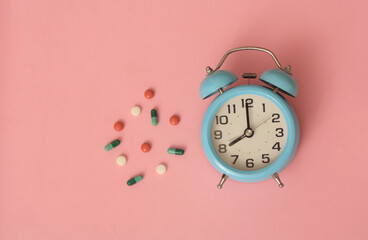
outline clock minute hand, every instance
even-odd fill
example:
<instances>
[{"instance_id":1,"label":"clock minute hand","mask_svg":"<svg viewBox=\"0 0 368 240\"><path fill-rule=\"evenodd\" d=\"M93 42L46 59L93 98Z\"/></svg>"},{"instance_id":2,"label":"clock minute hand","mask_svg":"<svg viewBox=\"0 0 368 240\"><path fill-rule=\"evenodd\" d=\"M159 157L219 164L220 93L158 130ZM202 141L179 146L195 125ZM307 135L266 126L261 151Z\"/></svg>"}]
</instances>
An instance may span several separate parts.
<instances>
[{"instance_id":1,"label":"clock minute hand","mask_svg":"<svg viewBox=\"0 0 368 240\"><path fill-rule=\"evenodd\" d=\"M254 133L252 129L250 128L249 111L249 107L247 102L245 106L246 110L246 116L247 126L244 132L244 134L242 134L242 135L231 142L230 141L229 146L231 146L235 144L240 141L246 137L248 138L252 137Z\"/></svg>"},{"instance_id":2,"label":"clock minute hand","mask_svg":"<svg viewBox=\"0 0 368 240\"><path fill-rule=\"evenodd\" d=\"M246 114L247 128L245 129L251 129L250 126L249 114L249 110L248 103L246 103Z\"/></svg>"},{"instance_id":3,"label":"clock minute hand","mask_svg":"<svg viewBox=\"0 0 368 240\"><path fill-rule=\"evenodd\" d=\"M246 105L246 114L247 126L244 132L244 135L249 138L253 136L254 132L252 128L250 126L249 108L249 106L247 102Z\"/></svg>"}]
</instances>

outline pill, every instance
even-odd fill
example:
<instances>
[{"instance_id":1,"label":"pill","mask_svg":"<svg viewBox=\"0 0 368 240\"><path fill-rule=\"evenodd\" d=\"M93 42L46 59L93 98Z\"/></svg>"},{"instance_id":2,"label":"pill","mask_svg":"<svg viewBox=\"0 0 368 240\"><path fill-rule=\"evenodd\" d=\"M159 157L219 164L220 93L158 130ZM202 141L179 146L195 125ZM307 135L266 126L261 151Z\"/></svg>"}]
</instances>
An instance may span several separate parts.
<instances>
[{"instance_id":1,"label":"pill","mask_svg":"<svg viewBox=\"0 0 368 240\"><path fill-rule=\"evenodd\" d=\"M123 123L119 121L117 121L116 123L115 121L114 128L116 131L121 131L124 127Z\"/></svg>"},{"instance_id":2,"label":"pill","mask_svg":"<svg viewBox=\"0 0 368 240\"><path fill-rule=\"evenodd\" d=\"M151 149L151 147L149 143L143 143L141 146L141 150L144 152L149 152Z\"/></svg>"},{"instance_id":3,"label":"pill","mask_svg":"<svg viewBox=\"0 0 368 240\"><path fill-rule=\"evenodd\" d=\"M151 112L151 117L152 125L155 125L153 126L157 125L158 121L157 115L157 111L154 109L152 109Z\"/></svg>"},{"instance_id":4,"label":"pill","mask_svg":"<svg viewBox=\"0 0 368 240\"><path fill-rule=\"evenodd\" d=\"M167 168L166 167L164 164L159 164L156 168L157 173L161 175L165 173Z\"/></svg>"},{"instance_id":5,"label":"pill","mask_svg":"<svg viewBox=\"0 0 368 240\"><path fill-rule=\"evenodd\" d=\"M149 89L145 91L144 95L146 99L149 99L153 98L154 94L153 90Z\"/></svg>"},{"instance_id":6,"label":"pill","mask_svg":"<svg viewBox=\"0 0 368 240\"><path fill-rule=\"evenodd\" d=\"M184 150L182 149L169 148L168 151L169 154L182 155L184 154Z\"/></svg>"},{"instance_id":7,"label":"pill","mask_svg":"<svg viewBox=\"0 0 368 240\"><path fill-rule=\"evenodd\" d=\"M139 116L141 112L141 108L139 106L135 106L131 108L131 114L134 116Z\"/></svg>"},{"instance_id":8,"label":"pill","mask_svg":"<svg viewBox=\"0 0 368 240\"><path fill-rule=\"evenodd\" d=\"M141 175L139 175L135 177L128 180L127 183L128 186L134 185L136 183L142 180L143 178L143 176Z\"/></svg>"},{"instance_id":9,"label":"pill","mask_svg":"<svg viewBox=\"0 0 368 240\"><path fill-rule=\"evenodd\" d=\"M177 116L174 115L170 117L169 121L171 125L177 125L178 124L180 120Z\"/></svg>"},{"instance_id":10,"label":"pill","mask_svg":"<svg viewBox=\"0 0 368 240\"><path fill-rule=\"evenodd\" d=\"M120 140L117 139L113 141L105 146L105 150L108 151L114 148L120 144Z\"/></svg>"},{"instance_id":11,"label":"pill","mask_svg":"<svg viewBox=\"0 0 368 240\"><path fill-rule=\"evenodd\" d=\"M119 156L116 160L117 164L120 166L124 166L126 163L126 157L124 156Z\"/></svg>"}]
</instances>

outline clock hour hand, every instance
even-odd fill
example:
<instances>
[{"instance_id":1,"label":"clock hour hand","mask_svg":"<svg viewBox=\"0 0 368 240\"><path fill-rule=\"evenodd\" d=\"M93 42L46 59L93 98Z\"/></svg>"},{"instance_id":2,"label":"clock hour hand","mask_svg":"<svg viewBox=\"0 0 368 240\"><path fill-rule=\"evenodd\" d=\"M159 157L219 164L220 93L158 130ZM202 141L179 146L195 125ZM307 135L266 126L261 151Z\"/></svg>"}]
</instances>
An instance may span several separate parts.
<instances>
[{"instance_id":1,"label":"clock hour hand","mask_svg":"<svg viewBox=\"0 0 368 240\"><path fill-rule=\"evenodd\" d=\"M245 133L231 142L230 141L229 146L231 146L235 144L246 137L249 138L253 136L253 131L251 129L247 129L243 132Z\"/></svg>"},{"instance_id":2,"label":"clock hour hand","mask_svg":"<svg viewBox=\"0 0 368 240\"><path fill-rule=\"evenodd\" d=\"M231 142L230 141L229 146L231 146L235 144L246 137L246 135L244 134L242 135Z\"/></svg>"}]
</instances>

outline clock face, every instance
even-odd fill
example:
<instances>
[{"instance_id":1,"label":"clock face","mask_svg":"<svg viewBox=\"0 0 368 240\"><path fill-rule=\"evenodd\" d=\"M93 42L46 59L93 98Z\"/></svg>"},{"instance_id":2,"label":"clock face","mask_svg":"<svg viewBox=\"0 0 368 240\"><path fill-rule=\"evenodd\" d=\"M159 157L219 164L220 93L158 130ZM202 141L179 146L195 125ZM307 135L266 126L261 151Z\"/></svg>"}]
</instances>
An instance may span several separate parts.
<instances>
[{"instance_id":1,"label":"clock face","mask_svg":"<svg viewBox=\"0 0 368 240\"><path fill-rule=\"evenodd\" d=\"M218 109L212 121L211 128L211 140L214 149L223 162L236 169L247 171L252 171L261 169L266 167L273 163L280 155L285 147L287 139L288 131L285 118L281 111L274 102L264 97L253 94L246 94L237 96L227 101ZM248 127L247 116L248 111L249 129L246 131Z\"/></svg>"}]
</instances>

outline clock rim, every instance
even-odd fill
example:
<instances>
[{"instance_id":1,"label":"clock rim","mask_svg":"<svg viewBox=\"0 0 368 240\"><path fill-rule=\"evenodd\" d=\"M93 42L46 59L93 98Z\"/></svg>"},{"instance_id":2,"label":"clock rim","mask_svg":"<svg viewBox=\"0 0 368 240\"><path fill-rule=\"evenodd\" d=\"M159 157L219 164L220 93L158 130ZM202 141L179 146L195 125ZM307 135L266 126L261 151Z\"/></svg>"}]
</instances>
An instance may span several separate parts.
<instances>
[{"instance_id":1,"label":"clock rim","mask_svg":"<svg viewBox=\"0 0 368 240\"><path fill-rule=\"evenodd\" d=\"M275 172L280 173L291 161L295 154L299 144L299 138L300 132L298 119L294 110L284 97L264 86L254 85L242 85L229 89L215 98L215 100L211 103L204 116L201 128L201 139L203 148L207 157L210 162L219 172L227 175L232 179L243 182L257 182L266 180L272 177ZM211 136L211 126L213 118L220 107L230 99L243 94L253 94L262 96L274 102L284 115L288 131L288 138L283 151L280 155L273 163L266 167L255 171L245 171L234 168L225 163L217 154L213 148Z\"/></svg>"}]
</instances>

